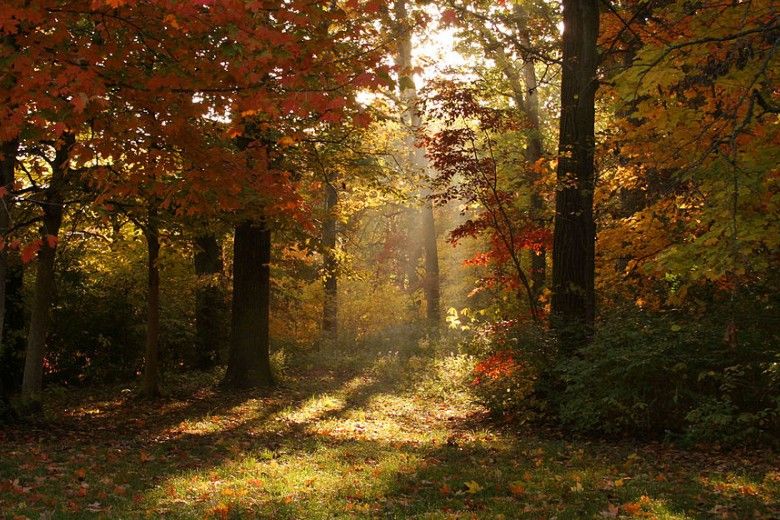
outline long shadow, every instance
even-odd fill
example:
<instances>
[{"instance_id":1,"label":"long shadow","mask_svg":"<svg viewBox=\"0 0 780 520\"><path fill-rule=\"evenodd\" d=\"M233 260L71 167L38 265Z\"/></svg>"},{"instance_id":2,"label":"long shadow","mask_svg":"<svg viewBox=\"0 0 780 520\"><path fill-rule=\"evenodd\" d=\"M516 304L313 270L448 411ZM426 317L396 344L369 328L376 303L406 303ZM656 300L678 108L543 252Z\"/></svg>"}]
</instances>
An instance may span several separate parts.
<instances>
[{"instance_id":1,"label":"long shadow","mask_svg":"<svg viewBox=\"0 0 780 520\"><path fill-rule=\"evenodd\" d=\"M232 460L253 455L283 459L308 456L324 445L346 459L350 452L381 454L404 453L418 462L412 473L396 470L374 474L376 495L349 498L346 504L354 508L339 516L404 518L442 513L513 518L528 517L597 518L627 504L698 518L733 512L734 516L755 512L768 518L780 516L768 498L752 493L749 486L728 488L716 482L716 476L732 473L758 483L772 471L771 461L750 460L750 468L731 457L713 461L707 454L693 454L655 445L627 445L616 449L615 443L572 443L529 436L505 437L501 443L482 443L476 434L485 425L460 418L446 426L458 435L445 445L413 445L373 439L335 438L312 431L315 424L347 417L350 412L366 408L376 395L408 392L409 381L368 367L343 371L321 369L301 374L289 387L271 392L203 393L187 400L164 400L161 404L118 401L99 414L64 415L50 427L32 434L38 444L72 457L74 453L88 455L95 446L121 447L125 453L144 448L155 461L153 468L138 467L143 485L134 491L144 495L168 480L225 465ZM270 495L264 503L247 506L243 518L304 518L332 517L322 500L346 501L351 492L347 480L316 496L304 493L292 504L284 497ZM215 416L231 417L230 421L215 431L193 432L174 428L184 421L195 422ZM306 410L314 398L334 395L339 400L330 408L311 410L295 420L276 420ZM30 431L20 431L2 443L24 448L30 444ZM173 505L169 512L173 516L191 517L189 507ZM417 428L413 417L398 416L397 421ZM248 415L236 415L234 411L252 401ZM433 360L426 358L419 370L423 373ZM480 489L465 486L473 480Z\"/></svg>"}]
</instances>

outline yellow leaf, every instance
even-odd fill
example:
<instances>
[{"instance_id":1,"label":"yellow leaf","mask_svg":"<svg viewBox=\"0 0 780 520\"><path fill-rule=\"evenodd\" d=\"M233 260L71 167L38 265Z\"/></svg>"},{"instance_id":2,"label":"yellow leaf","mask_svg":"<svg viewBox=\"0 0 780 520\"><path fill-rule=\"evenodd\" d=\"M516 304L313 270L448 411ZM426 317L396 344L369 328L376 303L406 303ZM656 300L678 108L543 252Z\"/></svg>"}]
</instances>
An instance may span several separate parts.
<instances>
[{"instance_id":1,"label":"yellow leaf","mask_svg":"<svg viewBox=\"0 0 780 520\"><path fill-rule=\"evenodd\" d=\"M291 146L296 143L292 136L284 136L277 141L279 145L284 147Z\"/></svg>"},{"instance_id":2,"label":"yellow leaf","mask_svg":"<svg viewBox=\"0 0 780 520\"><path fill-rule=\"evenodd\" d=\"M476 494L482 491L482 486L475 481L470 481L464 483L464 484L466 488L466 492L470 494Z\"/></svg>"},{"instance_id":3,"label":"yellow leaf","mask_svg":"<svg viewBox=\"0 0 780 520\"><path fill-rule=\"evenodd\" d=\"M624 479L618 479L613 482L615 488L619 488L624 486Z\"/></svg>"}]
</instances>

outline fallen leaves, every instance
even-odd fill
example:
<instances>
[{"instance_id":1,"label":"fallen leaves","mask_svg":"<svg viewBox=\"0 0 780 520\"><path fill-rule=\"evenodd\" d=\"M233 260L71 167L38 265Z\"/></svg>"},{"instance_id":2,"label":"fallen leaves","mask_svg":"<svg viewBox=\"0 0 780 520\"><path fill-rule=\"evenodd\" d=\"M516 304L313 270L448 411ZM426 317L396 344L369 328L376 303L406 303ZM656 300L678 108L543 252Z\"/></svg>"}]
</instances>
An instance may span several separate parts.
<instances>
[{"instance_id":1,"label":"fallen leaves","mask_svg":"<svg viewBox=\"0 0 780 520\"><path fill-rule=\"evenodd\" d=\"M7 517L51 518L81 514L118 518L183 516L212 519L244 517L416 517L423 513L455 517L515 518L519 511L531 518L584 518L584 504L599 501L594 513L603 518L650 518L657 504L640 493L672 503L696 499L696 512L706 516L774 518L770 506L780 483L780 476L767 461L761 470L737 457L724 456L713 462L706 457L655 445L639 447L634 455L607 443L548 440L525 436L462 426L469 410L446 403L447 413L424 415L425 410L439 410L440 403L415 395L386 394L365 404L350 405L349 394L329 391L331 405L309 409L290 395L274 396L273 407L258 398L221 405L214 394L204 395L202 408L186 409L194 403L174 400L158 407L123 401L114 405L89 403L69 412L77 433L62 436L55 450L47 440L9 435L0 440L0 453L9 454L0 467L0 508ZM367 385L353 385L354 395L362 395ZM314 433L315 428L328 428L333 435L327 436ZM274 408L285 411L277 415L262 415ZM91 435L94 424L104 428ZM283 420L293 415L301 421ZM753 473L736 469L749 467Z\"/></svg>"},{"instance_id":2,"label":"fallen leaves","mask_svg":"<svg viewBox=\"0 0 780 520\"><path fill-rule=\"evenodd\" d=\"M526 492L526 488L523 482L516 482L518 481L509 483L508 488L512 496L517 497L523 496Z\"/></svg>"},{"instance_id":3,"label":"fallen leaves","mask_svg":"<svg viewBox=\"0 0 780 520\"><path fill-rule=\"evenodd\" d=\"M482 492L483 488L480 484L473 480L464 483L465 492L471 494L476 494Z\"/></svg>"}]
</instances>

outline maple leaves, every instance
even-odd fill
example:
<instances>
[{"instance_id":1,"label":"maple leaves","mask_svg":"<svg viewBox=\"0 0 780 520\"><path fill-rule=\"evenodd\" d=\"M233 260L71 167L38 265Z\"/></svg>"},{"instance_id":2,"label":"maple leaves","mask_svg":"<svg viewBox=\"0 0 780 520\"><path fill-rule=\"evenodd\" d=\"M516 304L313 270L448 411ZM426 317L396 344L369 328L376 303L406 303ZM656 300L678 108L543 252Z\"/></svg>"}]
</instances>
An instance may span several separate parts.
<instances>
[{"instance_id":1,"label":"maple leaves","mask_svg":"<svg viewBox=\"0 0 780 520\"><path fill-rule=\"evenodd\" d=\"M660 299L649 295L641 301L653 300L653 305L682 303L689 288L706 285L735 288L753 282L773 264L771 251L776 251L776 221L765 217L773 211L778 194L774 162L767 157L777 152L777 114L762 108L760 102L773 98L770 85L776 84L777 57L766 36L777 28L770 1L723 8L704 2L696 6L637 4L629 31L624 25L626 12L604 14L603 44L627 54L633 62L605 91L619 105L616 132L609 132L605 148L619 152L620 164L607 168L603 193L618 187L625 197L640 190L644 192L643 201L616 209L629 212L607 222L599 238L605 284L617 278L647 284L669 276L678 277L680 287ZM629 259L623 273L616 273L606 266L618 256Z\"/></svg>"}]
</instances>

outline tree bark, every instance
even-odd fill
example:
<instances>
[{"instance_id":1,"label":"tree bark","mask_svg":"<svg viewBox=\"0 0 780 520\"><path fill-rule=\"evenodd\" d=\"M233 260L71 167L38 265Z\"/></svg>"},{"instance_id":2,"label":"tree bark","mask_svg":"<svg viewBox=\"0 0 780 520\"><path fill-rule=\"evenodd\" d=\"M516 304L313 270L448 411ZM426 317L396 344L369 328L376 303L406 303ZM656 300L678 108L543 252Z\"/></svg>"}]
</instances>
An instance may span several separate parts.
<instances>
[{"instance_id":1,"label":"tree bark","mask_svg":"<svg viewBox=\"0 0 780 520\"><path fill-rule=\"evenodd\" d=\"M222 247L216 236L212 234L207 234L196 237L195 244L194 266L197 279L195 319L196 333L193 361L193 367L202 370L207 370L214 367L218 361L224 337L222 323L224 296L222 289L216 279L223 271L222 252Z\"/></svg>"},{"instance_id":2,"label":"tree bark","mask_svg":"<svg viewBox=\"0 0 780 520\"><path fill-rule=\"evenodd\" d=\"M563 66L561 92L561 107L556 206L553 251L553 283L552 312L553 324L560 334L562 354L567 355L591 338L595 314L595 225L593 215L593 201L595 178L594 158L595 140L594 132L595 110L595 95L598 85L596 74L598 61L597 46L599 11L597 0L564 0Z\"/></svg>"},{"instance_id":3,"label":"tree bark","mask_svg":"<svg viewBox=\"0 0 780 520\"><path fill-rule=\"evenodd\" d=\"M145 348L145 359L142 386L142 394L148 398L154 398L160 396L159 383L159 345L160 323L160 289L159 256L160 248L158 210L156 201L150 201L148 209L147 220L144 230L147 246L147 324Z\"/></svg>"},{"instance_id":4,"label":"tree bark","mask_svg":"<svg viewBox=\"0 0 780 520\"><path fill-rule=\"evenodd\" d=\"M415 136L421 127L421 118L417 105L417 93L414 81L411 56L412 52L412 43L409 14L406 0L399 0L394 3L398 50L397 63L399 70L399 90L403 111L400 119L407 127L407 137L406 142L411 168L425 176L428 166L423 149L415 145ZM432 204L427 189L422 194L425 200L420 212L421 222L421 241L423 245L425 273L423 288L426 301L426 315L429 326L434 330L438 328L441 316L440 305L440 279L436 230Z\"/></svg>"},{"instance_id":5,"label":"tree bark","mask_svg":"<svg viewBox=\"0 0 780 520\"><path fill-rule=\"evenodd\" d=\"M2 157L0 161L0 196L0 237L3 241L3 246L0 252L0 345L4 342L3 332L4 330L6 290L6 280L8 268L8 251L6 242L11 223L11 210L13 202L11 195L13 189L16 161L19 144L18 140L14 139L0 143L0 153Z\"/></svg>"},{"instance_id":6,"label":"tree bark","mask_svg":"<svg viewBox=\"0 0 780 520\"><path fill-rule=\"evenodd\" d=\"M3 191L0 197L0 237L3 241L3 246L0 252L0 364L0 421L6 416L11 414L10 397L14 390L17 369L15 351L11 348L11 344L4 335L6 310L8 267L9 258L7 246L7 236L11 221L11 207L12 203L11 192L13 186L16 158L18 151L18 140L14 139L0 143L0 185Z\"/></svg>"},{"instance_id":7,"label":"tree bark","mask_svg":"<svg viewBox=\"0 0 780 520\"><path fill-rule=\"evenodd\" d=\"M324 284L323 318L322 324L323 338L334 343L338 340L338 268L336 255L337 237L337 222L335 211L338 201L338 192L332 183L333 179L328 179L325 183L325 213L322 234Z\"/></svg>"},{"instance_id":8,"label":"tree bark","mask_svg":"<svg viewBox=\"0 0 780 520\"><path fill-rule=\"evenodd\" d=\"M41 246L38 252L35 285L25 357L21 396L23 405L36 407L40 405L40 395L42 387L46 337L50 323L50 311L55 289L55 264L58 233L62 223L64 208L64 190L67 180L69 165L69 154L75 142L75 136L71 134L64 134L52 164L52 177L43 197L43 223L41 229Z\"/></svg>"},{"instance_id":9,"label":"tree bark","mask_svg":"<svg viewBox=\"0 0 780 520\"><path fill-rule=\"evenodd\" d=\"M20 391L24 367L25 351L25 307L23 299L23 283L24 267L18 255L8 257L8 264L5 277L5 314L3 336L3 342L0 346L0 396L10 397Z\"/></svg>"},{"instance_id":10,"label":"tree bark","mask_svg":"<svg viewBox=\"0 0 780 520\"><path fill-rule=\"evenodd\" d=\"M544 156L544 147L542 137L539 110L538 88L534 60L529 56L525 56L523 60L523 76L526 94L523 107L528 124L527 141L525 152L526 161L530 164L534 164ZM546 284L546 249L543 245L539 251L531 253L531 277L534 296L538 298ZM544 201L539 191L532 183L536 180L531 177L530 208L529 215L532 222L540 228L546 227L547 223L544 217L545 206ZM531 42L528 33L528 16L521 4L515 4L514 12L518 21L518 32L521 44L530 49Z\"/></svg>"},{"instance_id":11,"label":"tree bark","mask_svg":"<svg viewBox=\"0 0 780 520\"><path fill-rule=\"evenodd\" d=\"M233 291L230 352L226 375L223 384L232 388L271 387L274 383L270 367L269 346L270 266L271 234L264 222L245 221L235 227L234 242Z\"/></svg>"}]
</instances>

